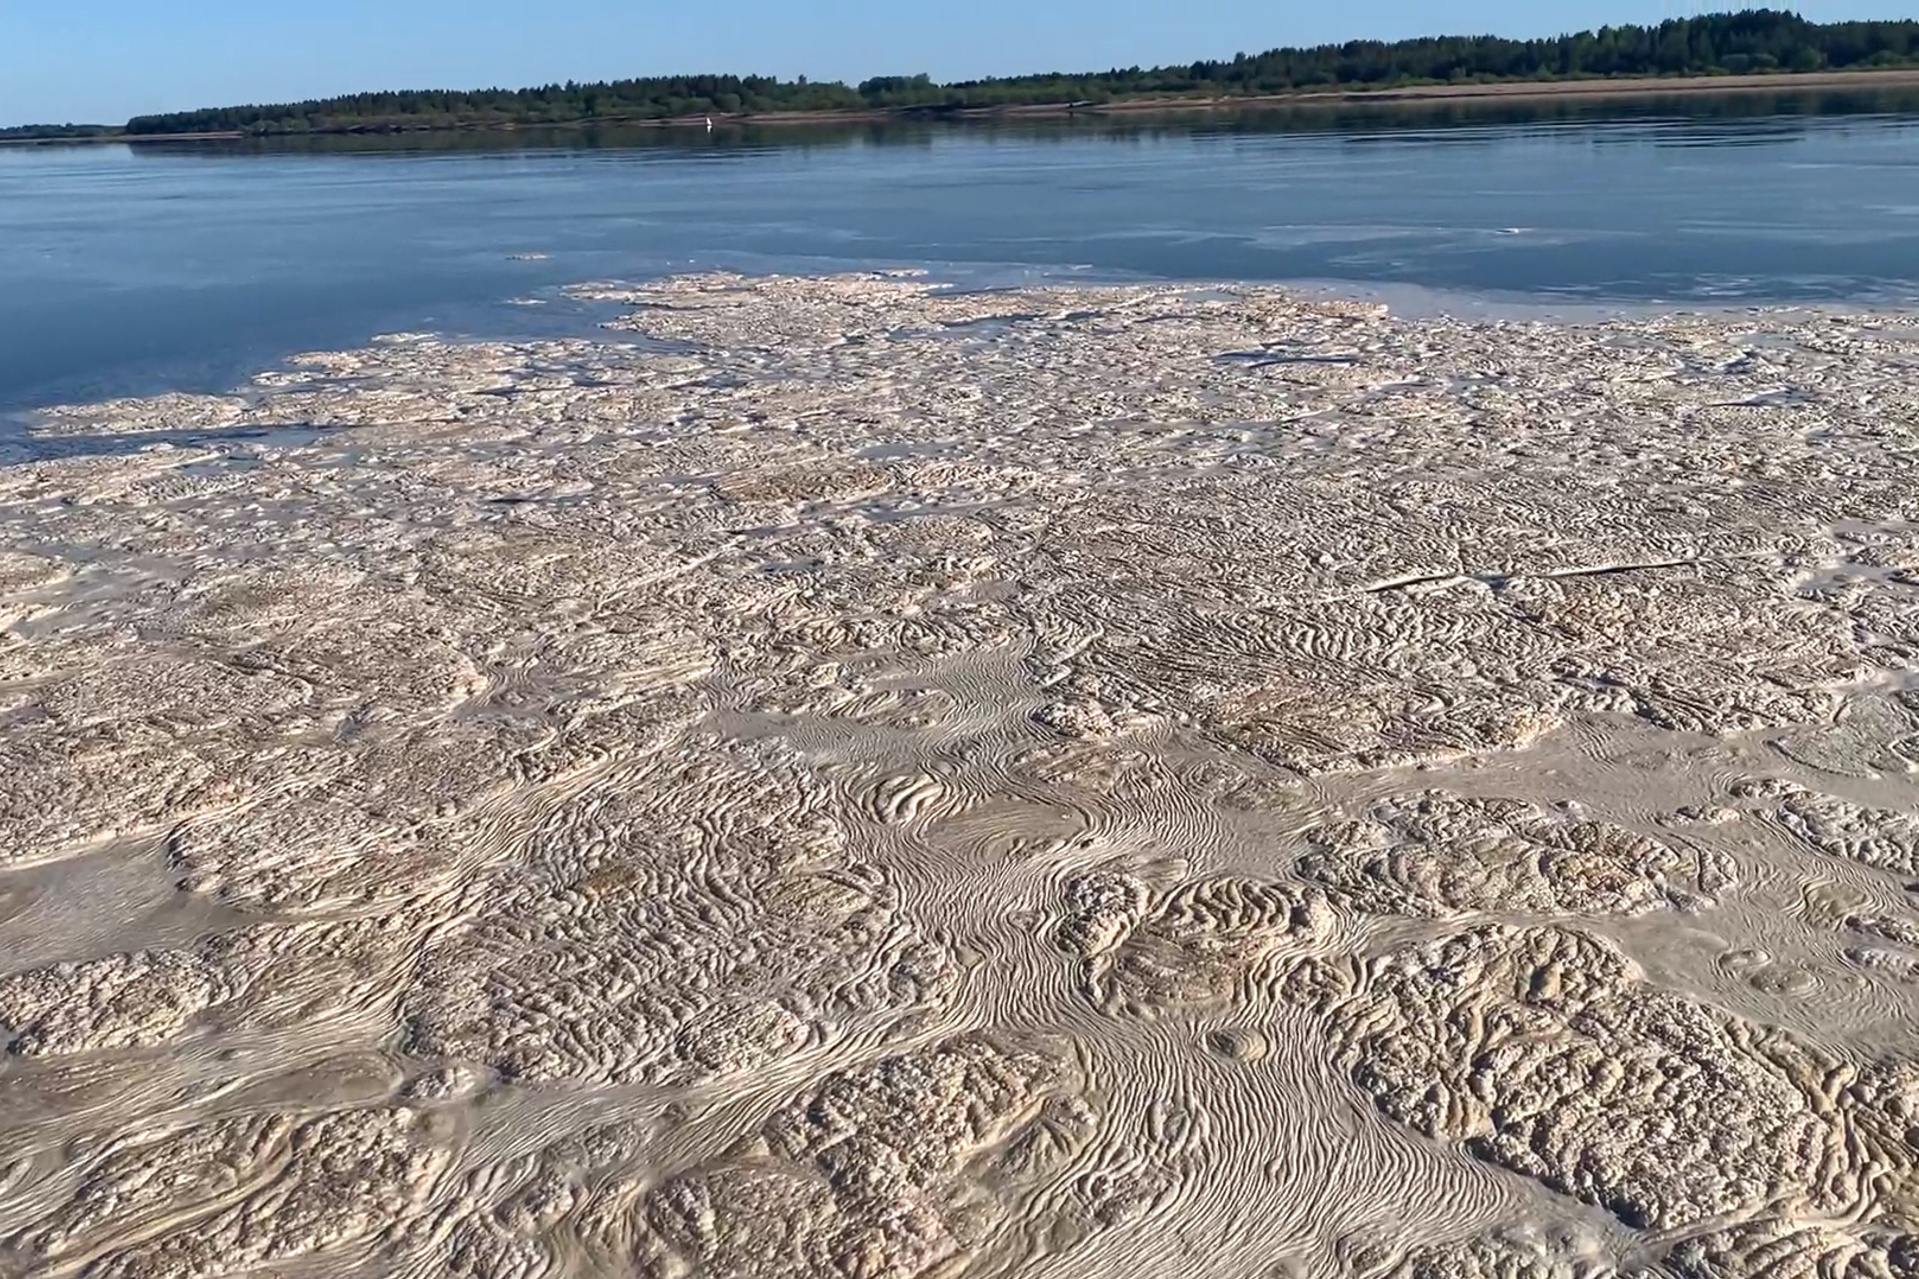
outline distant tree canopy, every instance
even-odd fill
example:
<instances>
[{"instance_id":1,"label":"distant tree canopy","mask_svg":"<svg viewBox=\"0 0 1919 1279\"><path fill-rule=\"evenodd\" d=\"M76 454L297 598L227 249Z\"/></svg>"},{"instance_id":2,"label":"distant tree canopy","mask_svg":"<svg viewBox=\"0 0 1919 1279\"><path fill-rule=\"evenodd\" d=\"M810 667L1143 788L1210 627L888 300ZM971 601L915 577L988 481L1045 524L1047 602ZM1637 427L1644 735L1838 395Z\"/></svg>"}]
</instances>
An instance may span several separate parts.
<instances>
[{"instance_id":1,"label":"distant tree canopy","mask_svg":"<svg viewBox=\"0 0 1919 1279\"><path fill-rule=\"evenodd\" d=\"M120 129L114 126L77 124L44 124L0 128L0 141L79 139L110 136L119 133Z\"/></svg>"},{"instance_id":2,"label":"distant tree canopy","mask_svg":"<svg viewBox=\"0 0 1919 1279\"><path fill-rule=\"evenodd\" d=\"M760 76L701 75L639 79L585 84L571 82L521 90L489 89L473 91L384 91L296 103L217 108L134 118L125 127L129 134L141 135L235 131L255 134L552 124L600 120L611 122L667 118L689 115L833 110L866 106L854 91L840 83L787 82Z\"/></svg>"},{"instance_id":3,"label":"distant tree canopy","mask_svg":"<svg viewBox=\"0 0 1919 1279\"><path fill-rule=\"evenodd\" d=\"M1490 37L1431 37L1391 43L1359 41L1148 69L1135 67L1090 74L1047 74L938 84L926 75L876 77L858 85L718 75L663 77L513 90L379 92L288 104L219 108L134 118L125 131L138 135L216 132L271 134L631 121L698 115L879 108L933 111L1164 97L1265 95L1319 89L1371 89L1430 84L1621 77L1742 74L1919 65L1919 20L1815 23L1787 11L1751 10L1667 21L1656 26L1618 26L1532 41Z\"/></svg>"}]
</instances>

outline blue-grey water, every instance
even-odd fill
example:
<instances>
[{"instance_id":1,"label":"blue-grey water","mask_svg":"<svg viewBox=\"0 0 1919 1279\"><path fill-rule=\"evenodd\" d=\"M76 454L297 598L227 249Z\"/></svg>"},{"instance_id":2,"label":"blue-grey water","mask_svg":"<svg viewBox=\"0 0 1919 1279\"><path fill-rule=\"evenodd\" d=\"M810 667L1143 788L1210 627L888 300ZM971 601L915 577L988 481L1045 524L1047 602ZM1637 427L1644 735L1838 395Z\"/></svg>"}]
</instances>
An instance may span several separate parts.
<instances>
[{"instance_id":1,"label":"blue-grey water","mask_svg":"<svg viewBox=\"0 0 1919 1279\"><path fill-rule=\"evenodd\" d=\"M671 131L310 143L0 148L0 408L180 386L219 389L296 350L357 344L380 331L431 329L473 335L553 332L590 319L556 293L562 283L715 267L760 271L922 266L963 282L989 284L1041 277L1312 281L1370 290L1408 287L1533 304L1736 304L1783 301L1902 303L1919 300L1919 100L1814 104L1743 100L1612 120L1574 111L1547 118L1404 115L1246 117L1124 125L916 126L691 134Z\"/></svg>"}]
</instances>

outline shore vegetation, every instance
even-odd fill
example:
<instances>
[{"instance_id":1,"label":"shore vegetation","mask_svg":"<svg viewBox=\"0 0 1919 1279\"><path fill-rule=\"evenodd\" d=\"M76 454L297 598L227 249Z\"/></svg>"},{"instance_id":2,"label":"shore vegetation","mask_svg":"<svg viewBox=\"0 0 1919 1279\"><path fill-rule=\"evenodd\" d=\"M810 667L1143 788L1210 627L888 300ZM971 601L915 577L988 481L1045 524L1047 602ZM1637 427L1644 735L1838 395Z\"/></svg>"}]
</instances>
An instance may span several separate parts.
<instances>
[{"instance_id":1,"label":"shore vegetation","mask_svg":"<svg viewBox=\"0 0 1919 1279\"><path fill-rule=\"evenodd\" d=\"M1919 68L1919 20L1815 22L1785 10L1758 9L1675 19L1652 25L1619 25L1537 39L1512 39L1488 35L1426 37L1393 42L1362 40L1148 68L1134 66L1084 74L1050 73L940 83L927 74L874 76L856 85L749 75L666 76L512 89L379 91L297 102L216 107L135 117L122 128L70 125L0 130L0 140L77 138L109 134L134 138L214 134L267 136L647 122L690 118L871 113L935 115L976 111L1337 94L1452 86L1775 75L1829 71Z\"/></svg>"}]
</instances>

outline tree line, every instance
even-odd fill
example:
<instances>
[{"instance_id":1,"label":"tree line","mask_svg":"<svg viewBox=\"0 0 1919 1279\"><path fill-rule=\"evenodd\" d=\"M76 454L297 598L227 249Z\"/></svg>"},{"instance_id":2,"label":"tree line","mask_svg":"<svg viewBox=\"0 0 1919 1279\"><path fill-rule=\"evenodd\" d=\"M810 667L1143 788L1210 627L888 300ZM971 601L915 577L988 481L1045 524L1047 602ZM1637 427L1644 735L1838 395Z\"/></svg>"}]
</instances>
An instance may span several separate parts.
<instances>
[{"instance_id":1,"label":"tree line","mask_svg":"<svg viewBox=\"0 0 1919 1279\"><path fill-rule=\"evenodd\" d=\"M1028 105L1097 103L1157 97L1224 97L1503 81L1739 74L1919 65L1919 20L1814 23L1786 10L1750 10L1672 20L1653 26L1613 26L1550 38L1440 37L1289 48L1179 66L992 78L942 84L925 75L876 77L859 84L720 75L657 77L512 90L375 92L295 103L218 108L136 117L125 126L128 134L235 133L262 135L655 120L685 116L879 109L933 112Z\"/></svg>"},{"instance_id":2,"label":"tree line","mask_svg":"<svg viewBox=\"0 0 1919 1279\"><path fill-rule=\"evenodd\" d=\"M0 127L0 141L80 140L110 136L121 131L112 126L79 124L44 124L22 126Z\"/></svg>"}]
</instances>

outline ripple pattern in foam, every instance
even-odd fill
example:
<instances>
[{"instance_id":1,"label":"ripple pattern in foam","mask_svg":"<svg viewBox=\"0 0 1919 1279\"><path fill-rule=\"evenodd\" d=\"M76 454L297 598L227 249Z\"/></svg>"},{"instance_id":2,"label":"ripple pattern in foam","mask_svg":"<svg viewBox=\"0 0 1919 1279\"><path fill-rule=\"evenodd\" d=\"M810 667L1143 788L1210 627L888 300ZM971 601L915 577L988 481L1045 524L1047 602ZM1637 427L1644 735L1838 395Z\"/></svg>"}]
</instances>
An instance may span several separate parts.
<instances>
[{"instance_id":1,"label":"ripple pattern in foam","mask_svg":"<svg viewBox=\"0 0 1919 1279\"><path fill-rule=\"evenodd\" d=\"M1586 326L1424 318L1260 288L1064 287L963 294L910 274L819 278L703 276L578 291L630 309L599 340L457 343L418 333L302 358L231 393L59 407L38 424L59 446L0 469L0 1275L142 1279L301 1276L506 1279L1197 1275L1212 1279L1889 1279L1919 1270L1919 475L1907 316L1650 316Z\"/></svg>"}]
</instances>

